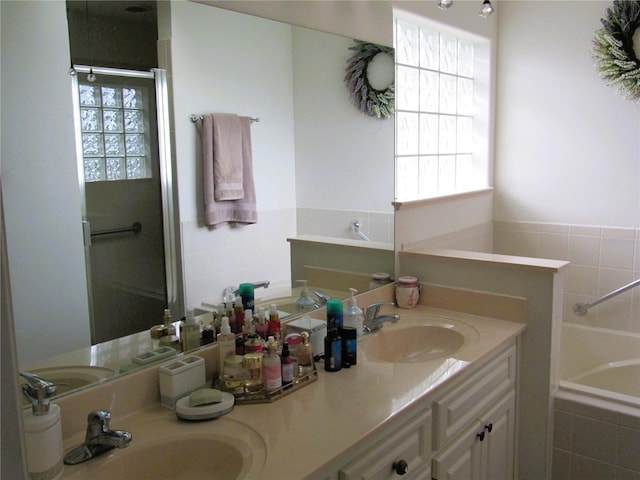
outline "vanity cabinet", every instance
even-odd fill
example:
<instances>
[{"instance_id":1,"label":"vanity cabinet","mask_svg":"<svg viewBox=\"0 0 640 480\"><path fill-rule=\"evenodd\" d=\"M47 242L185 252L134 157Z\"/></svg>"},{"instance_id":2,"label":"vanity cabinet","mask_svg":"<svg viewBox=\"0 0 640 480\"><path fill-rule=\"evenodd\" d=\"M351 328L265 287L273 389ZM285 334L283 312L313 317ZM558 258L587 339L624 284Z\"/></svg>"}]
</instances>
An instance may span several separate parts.
<instances>
[{"instance_id":1,"label":"vanity cabinet","mask_svg":"<svg viewBox=\"0 0 640 480\"><path fill-rule=\"evenodd\" d=\"M436 480L508 479L514 476L515 407L516 353L515 346L511 346L488 363L467 380L433 401L434 429L434 444L437 451L433 459L433 466L432 478Z\"/></svg>"},{"instance_id":2,"label":"vanity cabinet","mask_svg":"<svg viewBox=\"0 0 640 480\"><path fill-rule=\"evenodd\" d=\"M432 431L432 410L423 406L415 413L410 416L354 460L340 469L338 479L343 480L379 480L398 479L401 475L403 479L427 479L431 477Z\"/></svg>"},{"instance_id":3,"label":"vanity cabinet","mask_svg":"<svg viewBox=\"0 0 640 480\"><path fill-rule=\"evenodd\" d=\"M514 415L515 395L511 393L502 399L496 407L482 416L480 420L473 421L465 430L433 458L433 471L432 478L436 480L492 480L513 478L514 434Z\"/></svg>"},{"instance_id":4,"label":"vanity cabinet","mask_svg":"<svg viewBox=\"0 0 640 480\"><path fill-rule=\"evenodd\" d=\"M462 376L452 380L433 396L428 396L416 405L411 407L378 433L375 439L358 448L358 454L347 463L332 470L332 474L320 478L326 479L353 480L429 479L438 480L507 480L514 477L515 437L515 419L517 352L514 341ZM408 468L404 470L405 462Z\"/></svg>"}]
</instances>

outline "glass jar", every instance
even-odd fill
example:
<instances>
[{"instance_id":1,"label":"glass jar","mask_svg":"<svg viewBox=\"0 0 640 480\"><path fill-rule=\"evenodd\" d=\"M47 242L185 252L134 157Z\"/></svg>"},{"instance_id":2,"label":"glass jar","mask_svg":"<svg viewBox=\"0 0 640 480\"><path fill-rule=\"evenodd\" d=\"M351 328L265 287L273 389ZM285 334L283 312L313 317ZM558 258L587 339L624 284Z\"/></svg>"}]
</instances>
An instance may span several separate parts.
<instances>
[{"instance_id":1,"label":"glass jar","mask_svg":"<svg viewBox=\"0 0 640 480\"><path fill-rule=\"evenodd\" d=\"M255 352L251 353L245 354L243 360L243 365L248 372L248 376L244 383L244 390L246 395L250 396L259 394L263 392L264 388L262 373L263 363L263 352Z\"/></svg>"},{"instance_id":2,"label":"glass jar","mask_svg":"<svg viewBox=\"0 0 640 480\"><path fill-rule=\"evenodd\" d=\"M395 291L396 303L399 308L413 308L418 304L420 293L420 286L417 277L411 276L402 276L397 279Z\"/></svg>"},{"instance_id":3,"label":"glass jar","mask_svg":"<svg viewBox=\"0 0 640 480\"><path fill-rule=\"evenodd\" d=\"M244 384L249 375L247 370L243 365L243 357L239 355L231 355L225 358L223 374L224 390L236 396L241 397L244 393Z\"/></svg>"}]
</instances>

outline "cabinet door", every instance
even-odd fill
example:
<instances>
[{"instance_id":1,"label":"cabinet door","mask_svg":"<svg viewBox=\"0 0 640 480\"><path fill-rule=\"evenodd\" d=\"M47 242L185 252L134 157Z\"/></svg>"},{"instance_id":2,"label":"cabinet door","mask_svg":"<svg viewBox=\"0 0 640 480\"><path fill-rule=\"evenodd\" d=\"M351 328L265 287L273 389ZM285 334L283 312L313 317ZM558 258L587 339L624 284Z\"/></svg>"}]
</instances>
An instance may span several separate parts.
<instances>
[{"instance_id":1,"label":"cabinet door","mask_svg":"<svg viewBox=\"0 0 640 480\"><path fill-rule=\"evenodd\" d=\"M482 478L486 480L504 480L513 479L514 473L515 411L515 395L511 393L503 398L486 416L483 421L483 426L485 434L483 445L481 470L483 474Z\"/></svg>"},{"instance_id":2,"label":"cabinet door","mask_svg":"<svg viewBox=\"0 0 640 480\"><path fill-rule=\"evenodd\" d=\"M511 392L504 396L479 420L474 421L439 453L433 458L433 478L437 480L505 480L513 479L515 430L514 425L515 417L514 413L515 399L515 394Z\"/></svg>"},{"instance_id":3,"label":"cabinet door","mask_svg":"<svg viewBox=\"0 0 640 480\"><path fill-rule=\"evenodd\" d=\"M340 470L339 475L340 480L377 480L406 479L422 480L431 478L431 439L432 431L431 408L422 410L400 425L392 432ZM406 474L396 474L396 463L402 460L407 463L408 469Z\"/></svg>"},{"instance_id":4,"label":"cabinet door","mask_svg":"<svg viewBox=\"0 0 640 480\"><path fill-rule=\"evenodd\" d=\"M471 480L482 479L480 473L482 461L482 444L479 440L478 435L482 432L483 426L482 422L476 420L456 438L451 442L439 453L434 457L432 470L434 480Z\"/></svg>"}]
</instances>

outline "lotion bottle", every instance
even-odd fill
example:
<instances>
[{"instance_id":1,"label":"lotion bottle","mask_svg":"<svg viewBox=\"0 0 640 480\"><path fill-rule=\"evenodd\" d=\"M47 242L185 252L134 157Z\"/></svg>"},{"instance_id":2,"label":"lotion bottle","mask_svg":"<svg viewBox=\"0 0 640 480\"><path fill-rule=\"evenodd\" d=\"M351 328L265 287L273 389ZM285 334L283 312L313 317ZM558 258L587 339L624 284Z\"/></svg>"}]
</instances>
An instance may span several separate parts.
<instances>
[{"instance_id":1,"label":"lotion bottle","mask_svg":"<svg viewBox=\"0 0 640 480\"><path fill-rule=\"evenodd\" d=\"M284 388L286 388L292 385L295 379L294 368L295 366L292 360L288 346L287 342L284 342L281 357L281 366L282 384Z\"/></svg>"},{"instance_id":2,"label":"lotion bottle","mask_svg":"<svg viewBox=\"0 0 640 480\"><path fill-rule=\"evenodd\" d=\"M271 304L270 309L268 325L268 335L273 336L275 341L276 345L280 345L281 341L281 324L276 304Z\"/></svg>"},{"instance_id":3,"label":"lotion bottle","mask_svg":"<svg viewBox=\"0 0 640 480\"><path fill-rule=\"evenodd\" d=\"M223 317L221 323L221 333L217 334L218 351L218 355L219 377L220 381L223 381L225 359L229 356L235 355L235 335L231 331L228 317Z\"/></svg>"},{"instance_id":4,"label":"lotion bottle","mask_svg":"<svg viewBox=\"0 0 640 480\"><path fill-rule=\"evenodd\" d=\"M269 339L267 343L268 354L264 358L263 362L264 368L264 384L266 392L274 392L282 388L282 383L281 360L276 351L277 345L273 336L269 336Z\"/></svg>"},{"instance_id":5,"label":"lotion bottle","mask_svg":"<svg viewBox=\"0 0 640 480\"><path fill-rule=\"evenodd\" d=\"M32 410L23 412L23 420L28 471L30 478L40 478L54 480L61 478L64 469L63 462L63 444L61 424L61 415L59 405L49 403L49 398L56 394L56 385L36 375L28 373L19 373L29 382L22 386L23 393L31 401Z\"/></svg>"},{"instance_id":6,"label":"lotion bottle","mask_svg":"<svg viewBox=\"0 0 640 480\"><path fill-rule=\"evenodd\" d=\"M357 335L358 338L362 336L364 324L364 314L362 309L358 307L355 295L358 291L353 288L349 288L351 295L348 300L347 305L344 311L343 323L344 327L351 327L356 329Z\"/></svg>"},{"instance_id":7,"label":"lotion bottle","mask_svg":"<svg viewBox=\"0 0 640 480\"><path fill-rule=\"evenodd\" d=\"M258 307L258 322L256 326L256 331L262 338L265 342L268 338L268 323L265 315L265 311L264 307Z\"/></svg>"},{"instance_id":8,"label":"lotion bottle","mask_svg":"<svg viewBox=\"0 0 640 480\"><path fill-rule=\"evenodd\" d=\"M304 376L309 374L313 372L314 368L314 358L312 348L310 341L309 333L306 331L302 331L301 334L302 340L302 344L298 346L297 353L297 358L299 370L299 375Z\"/></svg>"}]
</instances>

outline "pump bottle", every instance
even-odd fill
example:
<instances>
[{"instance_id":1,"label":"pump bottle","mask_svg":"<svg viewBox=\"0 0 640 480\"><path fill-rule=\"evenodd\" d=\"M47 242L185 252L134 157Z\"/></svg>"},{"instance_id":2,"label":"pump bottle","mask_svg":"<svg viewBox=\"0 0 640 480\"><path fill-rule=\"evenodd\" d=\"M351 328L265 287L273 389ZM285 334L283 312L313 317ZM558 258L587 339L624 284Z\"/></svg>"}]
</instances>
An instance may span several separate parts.
<instances>
[{"instance_id":1,"label":"pump bottle","mask_svg":"<svg viewBox=\"0 0 640 480\"><path fill-rule=\"evenodd\" d=\"M295 302L295 308L297 313L302 312L308 311L312 310L316 308L316 304L314 300L309 295L307 284L307 280L297 280L298 283L302 284L302 288L299 296Z\"/></svg>"},{"instance_id":2,"label":"pump bottle","mask_svg":"<svg viewBox=\"0 0 640 480\"><path fill-rule=\"evenodd\" d=\"M54 480L61 478L64 469L63 462L63 444L61 424L61 415L59 405L49 403L49 398L56 394L56 385L34 374L28 373L19 373L29 382L22 386L23 393L31 401L32 410L23 412L23 422L25 434L25 444L28 470L30 478L44 478Z\"/></svg>"},{"instance_id":3,"label":"pump bottle","mask_svg":"<svg viewBox=\"0 0 640 480\"><path fill-rule=\"evenodd\" d=\"M349 289L351 295L348 300L347 305L344 311L343 324L346 327L351 327L356 329L357 337L361 337L363 333L364 321L364 314L362 309L358 307L355 295L358 291L353 288Z\"/></svg>"}]
</instances>

